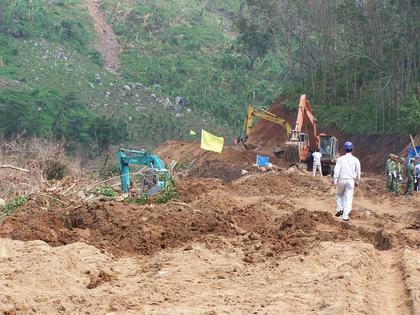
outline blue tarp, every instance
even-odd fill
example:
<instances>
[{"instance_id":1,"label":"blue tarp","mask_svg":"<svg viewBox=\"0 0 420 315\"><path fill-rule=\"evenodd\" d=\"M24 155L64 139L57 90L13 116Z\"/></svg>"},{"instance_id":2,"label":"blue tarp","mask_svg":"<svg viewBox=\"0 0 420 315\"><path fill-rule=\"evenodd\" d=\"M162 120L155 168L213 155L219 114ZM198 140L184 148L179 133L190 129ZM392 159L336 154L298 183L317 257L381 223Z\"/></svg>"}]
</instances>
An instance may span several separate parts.
<instances>
[{"instance_id":1,"label":"blue tarp","mask_svg":"<svg viewBox=\"0 0 420 315\"><path fill-rule=\"evenodd\" d=\"M256 164L260 167L268 167L269 161L269 157L267 156L257 155L256 162Z\"/></svg>"},{"instance_id":2,"label":"blue tarp","mask_svg":"<svg viewBox=\"0 0 420 315\"><path fill-rule=\"evenodd\" d=\"M416 157L416 155L414 151L414 148L410 147L408 150L408 156L411 157ZM418 153L419 156L420 154L420 146L416 146L416 149Z\"/></svg>"}]
</instances>

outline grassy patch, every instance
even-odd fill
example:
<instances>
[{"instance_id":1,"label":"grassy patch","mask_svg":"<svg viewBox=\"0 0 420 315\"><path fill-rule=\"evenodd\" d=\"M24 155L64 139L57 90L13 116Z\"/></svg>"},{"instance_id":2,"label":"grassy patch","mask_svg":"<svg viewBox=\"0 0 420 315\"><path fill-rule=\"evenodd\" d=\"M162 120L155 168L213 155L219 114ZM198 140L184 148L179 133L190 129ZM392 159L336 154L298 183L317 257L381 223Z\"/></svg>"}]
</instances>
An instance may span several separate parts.
<instances>
[{"instance_id":1,"label":"grassy patch","mask_svg":"<svg viewBox=\"0 0 420 315\"><path fill-rule=\"evenodd\" d=\"M112 187L104 186L100 186L102 187L97 187L95 191L96 194L105 196L109 197L114 198L118 195L117 194L113 189Z\"/></svg>"},{"instance_id":2,"label":"grassy patch","mask_svg":"<svg viewBox=\"0 0 420 315\"><path fill-rule=\"evenodd\" d=\"M17 208L27 203L28 200L26 196L18 196L14 198L4 206L0 208L1 211L3 215L10 215L14 213Z\"/></svg>"},{"instance_id":3,"label":"grassy patch","mask_svg":"<svg viewBox=\"0 0 420 315\"><path fill-rule=\"evenodd\" d=\"M280 75L282 68L277 56L268 56L263 63L257 64L253 70L249 70L249 63L246 57L240 54L236 41L231 35L232 16L239 10L239 1L217 1L205 2L193 0L173 1L126 1L122 4L116 4L112 1L103 1L103 7L109 14L108 19L127 45L122 55L122 72L125 78L149 85L158 84L162 86L163 93L173 97L181 96L186 98L192 108L209 113L221 123L226 124L237 131L241 127L247 103L257 103L266 107L280 94ZM234 133L230 132L227 136L231 137ZM123 12L131 13L123 16Z\"/></svg>"},{"instance_id":4,"label":"grassy patch","mask_svg":"<svg viewBox=\"0 0 420 315\"><path fill-rule=\"evenodd\" d=\"M29 6L29 1L8 1L0 4L0 10L18 18L19 26L6 23L0 27L0 93L7 93L6 102L0 105L0 110L19 104L25 115L20 115L18 120L22 122L21 127L34 135L47 137L52 134L51 125L54 121L54 117L60 110L60 102L51 100L74 94L86 110L95 112L84 114L83 124L77 123L76 129L86 123L91 125L93 116L109 117L124 122L128 129L128 133L120 142L123 146L142 147L151 149L161 142L170 139L189 139L189 129L198 131L201 127L225 135L233 135L231 128L218 122L203 110L189 110L185 108L178 111L168 110L162 106L162 101L172 94L164 90L160 91L147 88L146 85L135 89L131 86L136 82L150 83L159 81L151 79L146 82L137 80L138 76L121 78L103 69L101 55L92 49L95 36L91 19L87 12L85 1L52 1L47 3L36 1L31 2L35 7ZM12 121L16 113L2 111L4 121ZM30 97L39 90L46 97ZM98 136L104 140L107 135L106 132ZM102 125L106 129L103 121L98 121L95 125ZM128 93L123 86L132 87ZM86 140L84 131L80 135ZM30 15L26 10L34 10ZM121 40L123 45L125 36ZM13 128L6 132L13 132ZM69 25L66 21L72 21ZM6 3L8 7L4 10Z\"/></svg>"}]
</instances>

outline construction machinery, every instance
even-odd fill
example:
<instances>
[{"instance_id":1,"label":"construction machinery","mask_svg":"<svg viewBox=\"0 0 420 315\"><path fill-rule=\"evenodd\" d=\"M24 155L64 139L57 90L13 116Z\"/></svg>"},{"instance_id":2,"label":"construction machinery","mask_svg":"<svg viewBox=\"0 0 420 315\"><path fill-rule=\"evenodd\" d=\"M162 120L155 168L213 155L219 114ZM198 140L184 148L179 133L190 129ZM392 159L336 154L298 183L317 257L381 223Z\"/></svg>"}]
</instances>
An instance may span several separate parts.
<instances>
[{"instance_id":1,"label":"construction machinery","mask_svg":"<svg viewBox=\"0 0 420 315\"><path fill-rule=\"evenodd\" d=\"M285 157L287 161L296 164L303 162L308 164L308 169L312 167L311 158L311 154L318 148L322 156L321 161L323 170L323 174L327 174L331 173L337 157L337 139L333 136L328 136L324 134L317 134L317 121L313 114L311 107L305 96L307 95L301 95L295 127L289 134L285 149Z\"/></svg>"},{"instance_id":2,"label":"construction machinery","mask_svg":"<svg viewBox=\"0 0 420 315\"><path fill-rule=\"evenodd\" d=\"M169 172L160 158L153 154L144 150L135 150L119 149L116 154L119 172L120 173L122 193L128 193L133 185L130 176L130 165L143 165L146 167L134 174L140 178L140 194L154 195L164 188L165 188L171 177Z\"/></svg>"},{"instance_id":3,"label":"construction machinery","mask_svg":"<svg viewBox=\"0 0 420 315\"><path fill-rule=\"evenodd\" d=\"M252 105L248 105L247 114L244 124L243 129L239 138L240 142L245 145L249 136L252 125L253 117L255 117L266 120L279 125L283 128L286 136L285 139L288 139L288 136L292 129L290 125L287 121L280 117L270 112L263 109L255 109Z\"/></svg>"}]
</instances>

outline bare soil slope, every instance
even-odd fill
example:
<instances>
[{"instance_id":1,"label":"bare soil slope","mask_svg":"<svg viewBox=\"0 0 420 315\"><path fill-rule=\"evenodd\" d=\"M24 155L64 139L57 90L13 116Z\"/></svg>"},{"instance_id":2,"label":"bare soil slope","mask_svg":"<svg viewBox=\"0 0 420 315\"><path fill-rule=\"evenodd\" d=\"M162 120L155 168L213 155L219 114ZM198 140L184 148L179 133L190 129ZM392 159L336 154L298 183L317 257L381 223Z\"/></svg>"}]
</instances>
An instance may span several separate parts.
<instances>
[{"instance_id":1,"label":"bare soil slope","mask_svg":"<svg viewBox=\"0 0 420 315\"><path fill-rule=\"evenodd\" d=\"M100 4L101 0L87 0L88 10L93 20L96 33L95 43L95 47L99 52L102 56L104 60L104 64L106 68L114 73L118 71L119 67L119 60L120 46L117 37L110 26L106 22L105 18L99 9Z\"/></svg>"},{"instance_id":2,"label":"bare soil slope","mask_svg":"<svg viewBox=\"0 0 420 315\"><path fill-rule=\"evenodd\" d=\"M355 155L359 157L361 161L363 170L367 172L382 173L384 170L385 161L390 153L398 153L402 152L409 142L409 138L397 135L354 135L345 133L335 128L328 128L320 129L319 127L318 133L323 133L336 136L342 145L346 141L352 141L355 146ZM286 140L282 127L267 121L260 120L253 128L249 140L249 142L259 146L271 147L272 148L279 144L284 144ZM272 105L269 111L287 120L293 128L296 121L296 111L289 109L285 107L281 98L278 98Z\"/></svg>"}]
</instances>

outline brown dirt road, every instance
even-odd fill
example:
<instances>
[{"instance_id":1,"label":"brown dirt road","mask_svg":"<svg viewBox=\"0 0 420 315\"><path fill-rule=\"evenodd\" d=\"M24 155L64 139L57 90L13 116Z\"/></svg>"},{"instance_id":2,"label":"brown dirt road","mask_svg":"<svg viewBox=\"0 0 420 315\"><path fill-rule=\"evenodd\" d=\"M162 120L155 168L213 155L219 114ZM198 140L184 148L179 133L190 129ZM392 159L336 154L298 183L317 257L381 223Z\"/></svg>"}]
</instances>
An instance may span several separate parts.
<instances>
[{"instance_id":1,"label":"brown dirt road","mask_svg":"<svg viewBox=\"0 0 420 315\"><path fill-rule=\"evenodd\" d=\"M381 178L367 177L356 192L350 227L334 217L334 191L328 178L313 178L304 172L282 169L270 173L250 172L243 176L214 179L193 170L186 179L179 179L180 201L164 205L130 205L115 201L65 205L51 202L47 209L42 198L34 198L2 222L0 230L0 311L12 314L44 313L161 314L419 314L420 272L418 268L420 239L420 194L410 198L392 196L384 193ZM160 149L163 158L189 161L192 157L199 166L207 160L218 159L215 170L223 163L228 173L236 174L249 157L227 150L224 155L200 157L193 146L178 144L178 151Z\"/></svg>"},{"instance_id":2,"label":"brown dirt road","mask_svg":"<svg viewBox=\"0 0 420 315\"><path fill-rule=\"evenodd\" d=\"M119 60L120 46L117 37L110 26L108 25L104 16L100 11L99 8L101 0L86 0L87 2L88 10L93 20L96 33L95 43L95 47L102 56L104 61L104 66L113 73L117 73L119 68Z\"/></svg>"}]
</instances>

